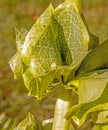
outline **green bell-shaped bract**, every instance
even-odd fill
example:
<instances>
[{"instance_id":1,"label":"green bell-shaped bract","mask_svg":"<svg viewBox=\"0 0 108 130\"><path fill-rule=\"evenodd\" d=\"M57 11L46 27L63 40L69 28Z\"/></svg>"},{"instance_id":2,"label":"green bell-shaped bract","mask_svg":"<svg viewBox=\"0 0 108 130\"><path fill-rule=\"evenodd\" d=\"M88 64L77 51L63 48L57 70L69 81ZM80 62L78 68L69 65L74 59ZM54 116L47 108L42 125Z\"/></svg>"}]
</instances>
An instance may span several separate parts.
<instances>
[{"instance_id":1,"label":"green bell-shaped bract","mask_svg":"<svg viewBox=\"0 0 108 130\"><path fill-rule=\"evenodd\" d=\"M72 76L79 65L86 55L88 51L89 37L87 30L82 20L79 12L75 3L71 3L65 2L60 5L54 10L51 4L46 10L39 18L33 26L26 36L23 34L17 33L18 37L17 35L16 39L22 38L19 40L17 40L17 52L14 57L10 60L10 64L15 76L18 77L22 76L24 80L25 85L29 91L29 95L35 96L39 99L42 99L46 95L55 89L57 84L63 84L67 82L69 76ZM18 66L20 66L18 71L17 68ZM55 86L55 87L51 87L51 86ZM55 81L56 78L56 83Z\"/></svg>"},{"instance_id":2,"label":"green bell-shaped bract","mask_svg":"<svg viewBox=\"0 0 108 130\"><path fill-rule=\"evenodd\" d=\"M64 34L66 45L67 43L68 48L68 52L66 56L65 57L66 61L69 61L71 57L70 67L71 65L71 67L80 63L84 58L87 53L88 49L88 46L89 38L87 30L82 20L78 10L75 4L74 3L70 4L71 3L65 3L64 1L64 3L60 5L55 9L54 16L55 18L62 27L62 33ZM59 38L59 46L60 44L62 49L62 43L63 45L62 38L63 40L62 36L61 38ZM61 32L59 32L59 36L61 35ZM62 52L63 54L66 52ZM63 48L62 50L64 51Z\"/></svg>"}]
</instances>

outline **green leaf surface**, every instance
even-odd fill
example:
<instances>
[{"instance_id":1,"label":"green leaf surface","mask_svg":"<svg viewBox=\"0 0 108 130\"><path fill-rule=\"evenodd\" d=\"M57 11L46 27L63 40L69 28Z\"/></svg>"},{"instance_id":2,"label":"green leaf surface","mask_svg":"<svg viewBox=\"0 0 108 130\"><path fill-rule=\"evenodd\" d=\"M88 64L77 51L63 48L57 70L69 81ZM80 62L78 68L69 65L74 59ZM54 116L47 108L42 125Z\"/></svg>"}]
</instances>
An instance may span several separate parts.
<instances>
[{"instance_id":1,"label":"green leaf surface","mask_svg":"<svg viewBox=\"0 0 108 130\"><path fill-rule=\"evenodd\" d=\"M82 74L98 69L96 70L101 69L108 68L108 38L107 40L103 42L103 43L92 50L90 51L82 62L76 74L76 76L79 76L84 75Z\"/></svg>"},{"instance_id":2,"label":"green leaf surface","mask_svg":"<svg viewBox=\"0 0 108 130\"><path fill-rule=\"evenodd\" d=\"M88 45L89 39L88 33L84 24L79 13L77 8L75 4L65 3L64 1L64 3L60 5L56 8L54 13L54 17L62 27L63 28L63 32L65 37L65 41L68 47L72 62L71 65L72 66L79 64L83 59L87 53L88 49ZM66 60L69 60L68 56L67 54ZM58 40L62 41L62 37ZM59 35L61 35L60 33L59 31ZM58 43L61 44L63 43ZM64 55L64 52L63 53Z\"/></svg>"},{"instance_id":3,"label":"green leaf surface","mask_svg":"<svg viewBox=\"0 0 108 130\"><path fill-rule=\"evenodd\" d=\"M29 72L31 71L26 71L23 75L23 77L24 83L27 88L29 91L29 95L37 97L39 100L47 96L48 93L52 93L50 92L52 91L56 88L58 84L60 84L59 82L55 83L53 83L54 78L57 77L56 73L51 70L50 70L48 74L47 72L47 74L37 78L33 78L35 77Z\"/></svg>"},{"instance_id":4,"label":"green leaf surface","mask_svg":"<svg viewBox=\"0 0 108 130\"><path fill-rule=\"evenodd\" d=\"M103 92L108 81L108 71L106 68L105 72L99 74L99 72L97 73L96 71L92 72L94 73L86 77L82 77L81 79L79 79L78 83L79 81L78 85L79 83L78 87L79 103L91 102L99 98Z\"/></svg>"},{"instance_id":5,"label":"green leaf surface","mask_svg":"<svg viewBox=\"0 0 108 130\"><path fill-rule=\"evenodd\" d=\"M48 91L51 91L49 90L48 90L48 86L52 84L53 80L54 80L55 74L54 72L50 72L46 77L46 75L39 78L37 78L37 95L39 99L43 98L41 97L46 95L43 95L46 93L47 95ZM50 88L50 87L49 86L49 88Z\"/></svg>"},{"instance_id":6,"label":"green leaf surface","mask_svg":"<svg viewBox=\"0 0 108 130\"><path fill-rule=\"evenodd\" d=\"M24 83L26 87L29 91L29 95L33 95L31 96L36 95L37 95L37 89L36 80L33 76L29 71L26 71L23 75L23 77Z\"/></svg>"},{"instance_id":7,"label":"green leaf surface","mask_svg":"<svg viewBox=\"0 0 108 130\"><path fill-rule=\"evenodd\" d=\"M99 112L97 119L98 120L93 120L95 121L91 120L95 123L98 124L107 124L108 122L108 111L101 111L103 112Z\"/></svg>"},{"instance_id":8,"label":"green leaf surface","mask_svg":"<svg viewBox=\"0 0 108 130\"><path fill-rule=\"evenodd\" d=\"M41 15L32 28L27 35L24 43L21 57L23 62L28 66L29 66L30 70L29 68L30 72L35 76L33 77L37 77L43 74L48 71L48 70L51 66L52 63L58 62L58 64L60 63L59 59L57 53L56 55L57 51L54 43L55 38L54 40L53 34L52 32L50 22L51 24L51 18L53 11L53 7L50 5L46 11Z\"/></svg>"},{"instance_id":9,"label":"green leaf surface","mask_svg":"<svg viewBox=\"0 0 108 130\"><path fill-rule=\"evenodd\" d=\"M77 124L80 126L84 123L88 115L89 114L93 112L100 111L98 112L103 111L104 111L108 110L108 95L107 97L108 89L108 71L106 70L105 72L98 74L99 73L95 73L91 75L90 75L87 77L83 77L78 80L80 81L77 81L78 87L77 85L78 89L79 99L79 104L74 106L67 112L66 117L68 120L71 116L72 118L75 122Z\"/></svg>"}]
</instances>

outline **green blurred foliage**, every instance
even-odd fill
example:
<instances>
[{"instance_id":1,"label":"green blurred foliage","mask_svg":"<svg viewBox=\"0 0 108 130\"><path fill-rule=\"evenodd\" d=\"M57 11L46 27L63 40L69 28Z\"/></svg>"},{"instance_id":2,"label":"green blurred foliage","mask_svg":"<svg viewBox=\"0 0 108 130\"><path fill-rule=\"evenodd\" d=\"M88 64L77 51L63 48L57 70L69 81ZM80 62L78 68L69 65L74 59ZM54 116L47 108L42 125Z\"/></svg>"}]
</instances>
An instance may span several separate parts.
<instances>
[{"instance_id":1,"label":"green blurred foliage","mask_svg":"<svg viewBox=\"0 0 108 130\"><path fill-rule=\"evenodd\" d=\"M52 116L54 105L54 103L56 99L55 94L48 98L47 98L43 101L38 101L34 98L27 96L27 91L23 84L22 80L17 80L17 81L13 79L13 75L9 67L8 62L11 56L16 52L15 37L15 28L24 28L29 29L33 24L41 13L45 10L48 5L52 2L54 6L56 6L64 0L0 0L0 129L4 127L4 130L8 130L11 121L12 120L16 121L12 124L16 124L23 119L28 112L31 112L37 117L41 120ZM93 32L100 38L100 41L102 41L108 37L108 30L107 32L108 26L108 0L82 0L82 5L84 14L87 20L91 30Z\"/></svg>"}]
</instances>

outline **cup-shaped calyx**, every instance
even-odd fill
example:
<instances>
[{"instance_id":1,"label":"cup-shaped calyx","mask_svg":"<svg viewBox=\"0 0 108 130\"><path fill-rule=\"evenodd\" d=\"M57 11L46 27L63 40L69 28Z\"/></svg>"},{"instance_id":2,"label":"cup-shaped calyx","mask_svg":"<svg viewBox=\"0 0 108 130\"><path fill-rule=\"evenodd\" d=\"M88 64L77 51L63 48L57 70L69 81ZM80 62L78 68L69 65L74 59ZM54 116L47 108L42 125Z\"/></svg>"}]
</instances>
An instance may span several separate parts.
<instances>
[{"instance_id":1,"label":"cup-shaped calyx","mask_svg":"<svg viewBox=\"0 0 108 130\"><path fill-rule=\"evenodd\" d=\"M22 76L24 80L25 85L28 89L30 95L35 96L40 99L47 95L50 92L55 88L56 84L62 83L61 76L66 76L63 70L71 71L72 70L79 65L84 58L87 53L88 49L89 38L87 30L82 20L79 12L77 7L75 3L74 3L65 2L61 4L55 9L54 9L51 4L46 10L39 18L27 34L28 35L24 35L24 33L18 32L16 38L17 36L17 51L16 53L9 62L12 70L13 70L15 78Z\"/></svg>"}]
</instances>

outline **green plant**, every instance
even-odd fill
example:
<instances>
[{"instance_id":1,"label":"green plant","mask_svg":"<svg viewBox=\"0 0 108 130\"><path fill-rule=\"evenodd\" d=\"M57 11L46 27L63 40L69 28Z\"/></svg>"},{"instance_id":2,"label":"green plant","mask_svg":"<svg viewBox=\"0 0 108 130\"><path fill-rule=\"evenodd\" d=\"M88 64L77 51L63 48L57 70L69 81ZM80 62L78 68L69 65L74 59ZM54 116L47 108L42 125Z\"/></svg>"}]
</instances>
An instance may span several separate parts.
<instances>
[{"instance_id":1,"label":"green plant","mask_svg":"<svg viewBox=\"0 0 108 130\"><path fill-rule=\"evenodd\" d=\"M107 50L108 46L108 40L107 40L99 46L99 41L97 37L93 34L90 31L86 21L81 11L81 0L64 0L66 1L54 9L51 4L46 10L39 18L33 26L29 32L25 30L20 31L16 30L16 41L17 51L15 55L11 59L9 63L12 70L16 79L22 77L30 95L36 97L40 100L44 98L52 93L58 88L60 92L55 106L54 119L47 120L41 124L37 123L36 119L31 115L27 116L27 118L17 126L14 130L33 130L37 129L43 130L47 129L60 130L71 130L78 129L74 127L74 122L80 128L87 120L94 123L93 130L99 129L106 130L108 126L99 124L107 124L108 120L107 118L108 112L108 99L107 95L108 91L108 84L107 86L108 78L108 54ZM73 94L79 99L76 99L75 104L73 104L72 91L77 94ZM71 119L74 121L71 123Z\"/></svg>"}]
</instances>

